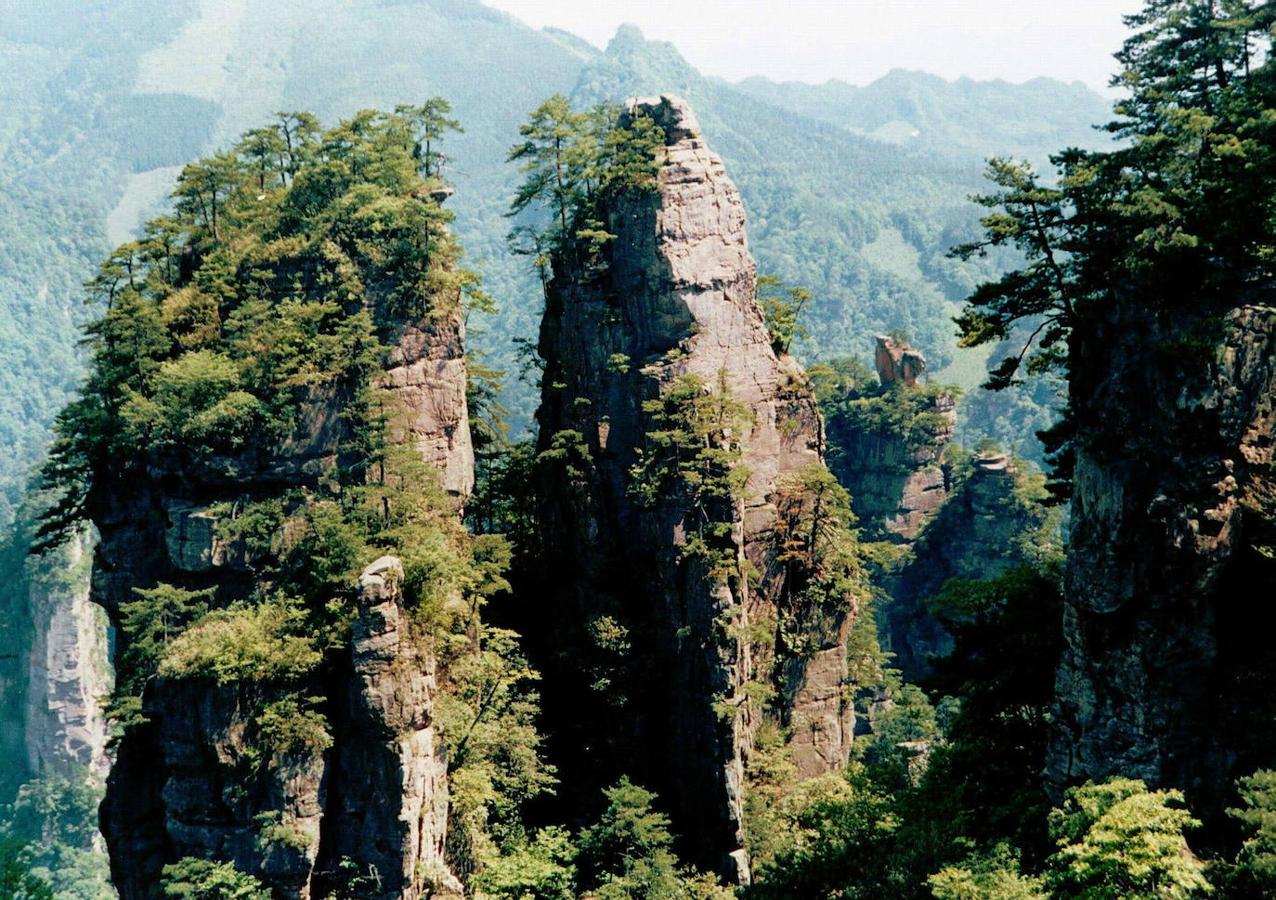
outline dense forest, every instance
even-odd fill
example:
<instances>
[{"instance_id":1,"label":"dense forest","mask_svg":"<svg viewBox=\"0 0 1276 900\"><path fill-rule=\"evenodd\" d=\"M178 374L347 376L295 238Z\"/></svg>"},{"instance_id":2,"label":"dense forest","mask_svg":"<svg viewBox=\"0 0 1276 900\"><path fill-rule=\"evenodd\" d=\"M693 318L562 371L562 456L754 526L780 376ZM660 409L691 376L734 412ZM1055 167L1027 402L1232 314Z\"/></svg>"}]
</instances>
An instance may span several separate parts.
<instances>
[{"instance_id":1,"label":"dense forest","mask_svg":"<svg viewBox=\"0 0 1276 900\"><path fill-rule=\"evenodd\" d=\"M609 898L1255 898L1276 895L1276 767L1269 599L1276 594L1276 272L1276 6L1256 0L1150 0L1129 21L1107 136L1077 147L1062 142L1083 92L1038 82L1052 115L998 135L1019 158L993 158L972 205L969 133L1022 117L1023 92L895 74L867 89L702 79L670 48L624 28L604 54L557 33L530 35L468 2L401 5L503 41L528 40L555 75L512 123L473 94L413 97L378 108L262 113L235 136L193 124L215 101L153 92L134 112L156 140L113 117L136 98L108 62L181 35L182 4L101 50L17 16L5 25L6 68L40 70L47 96L79 97L76 116L32 96L0 118L7 161L0 217L22 250L3 265L7 373L2 568L11 575L1 635L33 669L84 656L47 679L63 718L39 719L35 676L0 660L0 752L17 761L0 776L0 898ZM182 163L166 206L109 252L97 224L133 176ZM499 140L502 172L471 175Z\"/></svg>"},{"instance_id":2,"label":"dense forest","mask_svg":"<svg viewBox=\"0 0 1276 900\"><path fill-rule=\"evenodd\" d=\"M517 340L534 332L539 312L535 281L505 249L507 199L515 190L515 172L502 162L511 137L529 110L550 93L572 95L584 104L673 89L691 101L738 178L750 209L755 249L765 270L818 289L812 313L826 328L815 329L803 355L870 353L872 330L909 329L938 363L954 350L947 320L975 277L943 257L950 243L971 238L976 220L965 197L979 188L982 157L999 153L1043 159L1061 145L1089 146L1101 137L1090 128L1106 114L1103 98L1046 81L1007 89L1003 114L976 127L960 116L938 124L961 95L968 106L989 89L958 83L936 93L925 76L898 73L870 88L833 123L797 98L767 97L701 75L670 47L626 27L604 52L561 32L539 32L470 0L227 2L68 3L11 5L0 20L0 79L6 87L0 117L5 244L11 251L0 263L0 319L8 371L33 373L6 383L0 414L0 519L7 521L20 501L27 475L46 445L54 416L78 381L83 360L73 352L79 324L90 314L78 289L110 247L124 240L159 208L184 162L230 143L281 109L308 109L328 121L433 95L447 96L466 126L452 141L455 223L470 267L480 272L501 310L471 337L493 367L510 373L502 390L516 430L530 426L535 391L518 378ZM883 121L909 121L924 142L906 150L865 137ZM1033 452L1030 431L1004 410L977 420ZM969 388L978 383L983 356L974 354L961 377ZM969 148L939 154L937 146Z\"/></svg>"}]
</instances>

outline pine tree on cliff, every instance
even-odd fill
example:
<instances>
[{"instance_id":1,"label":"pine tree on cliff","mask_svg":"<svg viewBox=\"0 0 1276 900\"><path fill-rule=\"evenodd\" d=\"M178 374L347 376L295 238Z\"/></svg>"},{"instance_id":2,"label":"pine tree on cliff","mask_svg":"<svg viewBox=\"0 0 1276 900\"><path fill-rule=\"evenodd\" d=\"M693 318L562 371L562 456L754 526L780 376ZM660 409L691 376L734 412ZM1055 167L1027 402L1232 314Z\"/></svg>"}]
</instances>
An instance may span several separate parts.
<instances>
[{"instance_id":1,"label":"pine tree on cliff","mask_svg":"<svg viewBox=\"0 0 1276 900\"><path fill-rule=\"evenodd\" d=\"M1231 842L1224 816L1235 777L1272 764L1273 716L1270 683L1276 672L1269 605L1251 601L1276 592L1276 570L1266 552L1276 531L1271 405L1276 383L1270 363L1276 339L1276 96L1276 6L1251 0L1156 0L1128 20L1135 31L1118 56L1124 68L1114 84L1127 92L1109 129L1121 142L1108 152L1065 151L1056 157L1060 180L1045 185L1024 164L994 160L984 240L956 249L964 258L1001 245L1022 251L1025 265L975 290L958 322L965 345L1003 339L1018 325L1031 333L1022 348L993 371L990 387L1005 387L1023 370L1058 366L1067 378L1069 405L1051 434L1057 492L1072 495L1072 521L1064 580L1064 649L1059 663L1047 775L1054 786L1114 775L1138 778L1155 788L1181 788L1204 826L1202 841Z\"/></svg>"},{"instance_id":2,"label":"pine tree on cliff","mask_svg":"<svg viewBox=\"0 0 1276 900\"><path fill-rule=\"evenodd\" d=\"M116 686L107 711L116 732L116 758L101 813L114 876L123 898L150 896L162 881L167 897L299 897L341 883L358 897L419 897L424 879L449 888L499 853L492 834L520 831L519 806L554 780L539 758L532 680L512 632L489 627L479 610L500 587L507 554L501 538L466 534L457 509L472 476L465 400L463 315L491 303L464 269L441 199L439 137L456 126L438 99L389 114L366 110L324 131L309 113L283 114L275 125L249 131L235 147L186 166L178 182L173 211L110 255L89 287L104 311L87 329L92 366L80 397L63 411L44 483L61 498L44 519L45 542L57 542L88 519L100 526L93 594L116 624ZM188 714L235 696L216 726ZM193 805L216 812L187 829ZM227 755L208 749L228 736L235 749ZM354 886L374 873L378 891ZM181 748L198 746L194 770Z\"/></svg>"},{"instance_id":3,"label":"pine tree on cliff","mask_svg":"<svg viewBox=\"0 0 1276 900\"><path fill-rule=\"evenodd\" d=\"M1276 101L1276 73L1269 61L1276 7L1250 0L1155 0L1126 21L1136 30L1117 57L1124 69L1112 84L1130 94L1116 106L1118 118L1107 127L1123 144L1108 153L1068 149L1054 158L1062 176L1056 186L1043 183L1027 164L1001 158L991 162L988 176L998 190L979 201L993 211L983 219L984 238L953 250L964 260L994 247L1012 246L1025 255L1025 265L975 290L958 322L963 347L1007 339L1018 322L1029 324L1029 337L1020 350L993 370L987 387L1001 390L1022 372L1057 367L1074 372L1081 363L1069 357L1069 336L1090 328L1114 302L1135 303L1154 315L1181 320L1186 332L1206 328L1230 307L1271 298L1276 223L1269 211L1276 184L1275 127L1268 112ZM1043 438L1054 454L1058 491L1066 494L1070 477L1072 417L1067 411L1061 423Z\"/></svg>"}]
</instances>

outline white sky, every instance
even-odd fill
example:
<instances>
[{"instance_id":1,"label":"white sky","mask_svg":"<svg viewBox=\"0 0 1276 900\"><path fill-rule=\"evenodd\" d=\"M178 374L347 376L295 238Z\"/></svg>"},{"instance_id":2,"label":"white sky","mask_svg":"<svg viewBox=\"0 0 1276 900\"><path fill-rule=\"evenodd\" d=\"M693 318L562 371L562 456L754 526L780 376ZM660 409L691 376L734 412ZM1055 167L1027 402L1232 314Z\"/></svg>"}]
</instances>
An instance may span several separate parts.
<instances>
[{"instance_id":1,"label":"white sky","mask_svg":"<svg viewBox=\"0 0 1276 900\"><path fill-rule=\"evenodd\" d=\"M1140 0L484 0L535 27L557 26L603 47L620 24L632 21L650 38L672 41L690 62L705 73L734 80L758 73L777 80L820 82L834 77L861 85L895 68L920 69L944 76L1021 81L1043 75L1103 88L1114 66L1111 56L1125 36L1120 16L1141 7Z\"/></svg>"}]
</instances>

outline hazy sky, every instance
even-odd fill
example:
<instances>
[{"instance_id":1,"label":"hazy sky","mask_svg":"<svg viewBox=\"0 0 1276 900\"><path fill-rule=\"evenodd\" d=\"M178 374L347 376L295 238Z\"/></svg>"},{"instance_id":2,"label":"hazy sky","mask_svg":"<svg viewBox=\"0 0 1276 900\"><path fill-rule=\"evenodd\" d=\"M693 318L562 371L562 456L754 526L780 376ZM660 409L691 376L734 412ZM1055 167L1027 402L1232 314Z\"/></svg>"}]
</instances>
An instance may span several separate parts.
<instances>
[{"instance_id":1,"label":"hazy sky","mask_svg":"<svg viewBox=\"0 0 1276 900\"><path fill-rule=\"evenodd\" d=\"M701 71L734 80L754 74L814 82L835 78L863 84L896 67L925 70L948 77L1003 78L1017 82L1041 75L1103 87L1114 66L1111 57L1125 35L1120 15L1138 9L1140 0L485 0L488 4L507 11L531 25L563 27L602 47L624 21L639 25L648 37L672 41Z\"/></svg>"}]
</instances>

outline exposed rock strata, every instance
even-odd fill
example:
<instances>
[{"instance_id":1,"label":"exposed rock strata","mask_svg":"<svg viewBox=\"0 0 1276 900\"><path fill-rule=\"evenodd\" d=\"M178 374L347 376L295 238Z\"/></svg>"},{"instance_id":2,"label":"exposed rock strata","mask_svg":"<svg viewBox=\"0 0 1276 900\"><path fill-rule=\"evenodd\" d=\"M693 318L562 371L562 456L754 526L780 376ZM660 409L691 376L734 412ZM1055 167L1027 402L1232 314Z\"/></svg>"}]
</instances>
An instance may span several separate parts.
<instances>
[{"instance_id":1,"label":"exposed rock strata","mask_svg":"<svg viewBox=\"0 0 1276 900\"><path fill-rule=\"evenodd\" d=\"M1269 685L1276 670L1270 650L1276 573L1255 545L1272 542L1254 508L1272 500L1273 425L1276 421L1276 310L1244 307L1227 316L1212 362L1197 343L1181 341L1182 321L1168 329L1139 311L1117 307L1093 333L1075 338L1072 395L1078 425L1071 535L1065 583L1065 652L1058 676L1057 729L1047 772L1058 785L1117 773L1186 789L1207 815L1226 804L1230 779L1253 770L1270 753L1272 708Z\"/></svg>"},{"instance_id":2,"label":"exposed rock strata","mask_svg":"<svg viewBox=\"0 0 1276 900\"><path fill-rule=\"evenodd\" d=\"M629 627L636 664L611 693L631 698L616 722L610 750L586 748L580 772L563 769L564 778L595 783L626 772L656 788L669 806L691 857L736 879L748 877L742 839L743 765L762 714L745 698L750 681L773 685L783 719L794 727L793 756L806 775L837 768L846 760L854 724L846 690L845 635L853 612L851 598L837 611L780 610L785 578L774 533L776 485L783 476L822 462L822 423L804 375L794 360L774 355L755 296L756 268L747 248L743 205L720 160L705 145L694 117L682 101L667 96L631 101L626 114L645 113L665 130L657 192L626 194L609 210L610 260L605 270L575 280L559 270L550 286L539 346L546 363L540 420L542 451L574 445L580 472L558 475L543 515L558 554L552 582L558 619L563 625L613 616ZM734 553L758 573L756 580L715 577L701 562L680 553L689 527L688 510L672 497L645 509L629 493L630 473L653 420L643 405L684 374L698 375L711 390L724 383L731 398L748 408L752 424L737 438L750 476L741 501L722 513L731 522ZM779 642L776 659L765 642L742 638L752 628L772 628L782 615L797 624L808 647L799 653Z\"/></svg>"},{"instance_id":3,"label":"exposed rock strata","mask_svg":"<svg viewBox=\"0 0 1276 900\"><path fill-rule=\"evenodd\" d=\"M925 355L906 342L887 335L877 335L874 362L881 382L884 387L899 385L913 387L926 369Z\"/></svg>"},{"instance_id":4,"label":"exposed rock strata","mask_svg":"<svg viewBox=\"0 0 1276 900\"><path fill-rule=\"evenodd\" d=\"M948 496L948 477L940 461L943 450L952 439L956 424L955 399L948 393L936 393L917 405L916 380L926 369L925 355L907 344L884 335L878 335L875 357L877 374L885 393L872 402L911 408L910 416L930 415L933 425L923 439L911 438L897 429L867 428L835 416L829 422L829 442L837 448L830 465L851 494L854 508L865 537L910 546L928 521L940 510Z\"/></svg>"},{"instance_id":5,"label":"exposed rock strata","mask_svg":"<svg viewBox=\"0 0 1276 900\"><path fill-rule=\"evenodd\" d=\"M7 763L0 775L0 802L5 802L20 783L44 774L78 778L104 778L109 764L106 747L108 731L99 700L110 692L112 682L106 616L89 599L88 570L93 541L87 529L75 533L63 546L39 559L26 558L26 533L15 534L6 550L13 554L7 562L14 576L0 598L0 757Z\"/></svg>"},{"instance_id":6,"label":"exposed rock strata","mask_svg":"<svg viewBox=\"0 0 1276 900\"><path fill-rule=\"evenodd\" d=\"M1045 550L1040 544L1052 536L1043 532L1047 519L1046 509L1020 494L1023 476L1009 457L998 453L982 453L973 460L969 474L962 479L914 545L913 552L899 571L887 576L885 588L890 597L881 614L886 647L895 654L894 663L909 681L919 681L929 672L932 660L952 652L952 638L930 611L928 601L940 593L948 579L983 580L993 578L1018 565L1023 565Z\"/></svg>"},{"instance_id":7,"label":"exposed rock strata","mask_svg":"<svg viewBox=\"0 0 1276 900\"><path fill-rule=\"evenodd\" d=\"M86 556L92 552L92 537L80 531L51 560L31 565L36 568L27 581L27 594L33 625L33 639L27 659L26 711L23 730L30 773L59 773L86 772L103 779L110 764L106 748L108 730L99 701L111 691L112 675L108 657L108 635L104 616L89 600Z\"/></svg>"},{"instance_id":8,"label":"exposed rock strata","mask_svg":"<svg viewBox=\"0 0 1276 900\"><path fill-rule=\"evenodd\" d=\"M148 723L129 729L111 773L101 815L116 884L123 900L150 897L162 866L186 855L227 860L263 879L279 897L305 900L324 867L345 857L379 876L378 900L413 900L456 885L443 860L447 802L446 764L431 729L435 679L432 659L409 642L391 561L381 560L361 580L363 600L350 661L322 668L300 692L320 699L333 728L335 744L330 750L296 751L271 761L265 778L244 779L253 745L255 709L275 696L246 696L247 687L157 678L143 698ZM294 433L275 450L215 460L203 467L151 472L145 481L98 492L99 506L91 511L101 534L93 576L93 598L115 618L136 588L167 582L189 588L215 587L228 596L246 595L253 586L253 566L242 547L219 538L218 518L238 499L270 494L282 485L313 486L332 469L348 439L339 396L322 388L308 392ZM388 362L385 384L399 399L406 435L458 501L470 491L473 479L460 315L406 327ZM264 825L285 824L293 837L275 844L259 839Z\"/></svg>"},{"instance_id":9,"label":"exposed rock strata","mask_svg":"<svg viewBox=\"0 0 1276 900\"><path fill-rule=\"evenodd\" d=\"M352 658L355 677L350 682L348 731L342 746L338 779L347 787L332 815L338 819L336 857L364 860L380 874L380 890L367 895L370 900L394 900L405 897L462 895L461 886L444 862L448 817L447 759L433 729L434 705L438 690L434 658L413 635L402 594L403 568L395 557L382 557L364 570L359 582L359 614L353 626ZM368 795L383 798L383 803L367 804Z\"/></svg>"}]
</instances>

